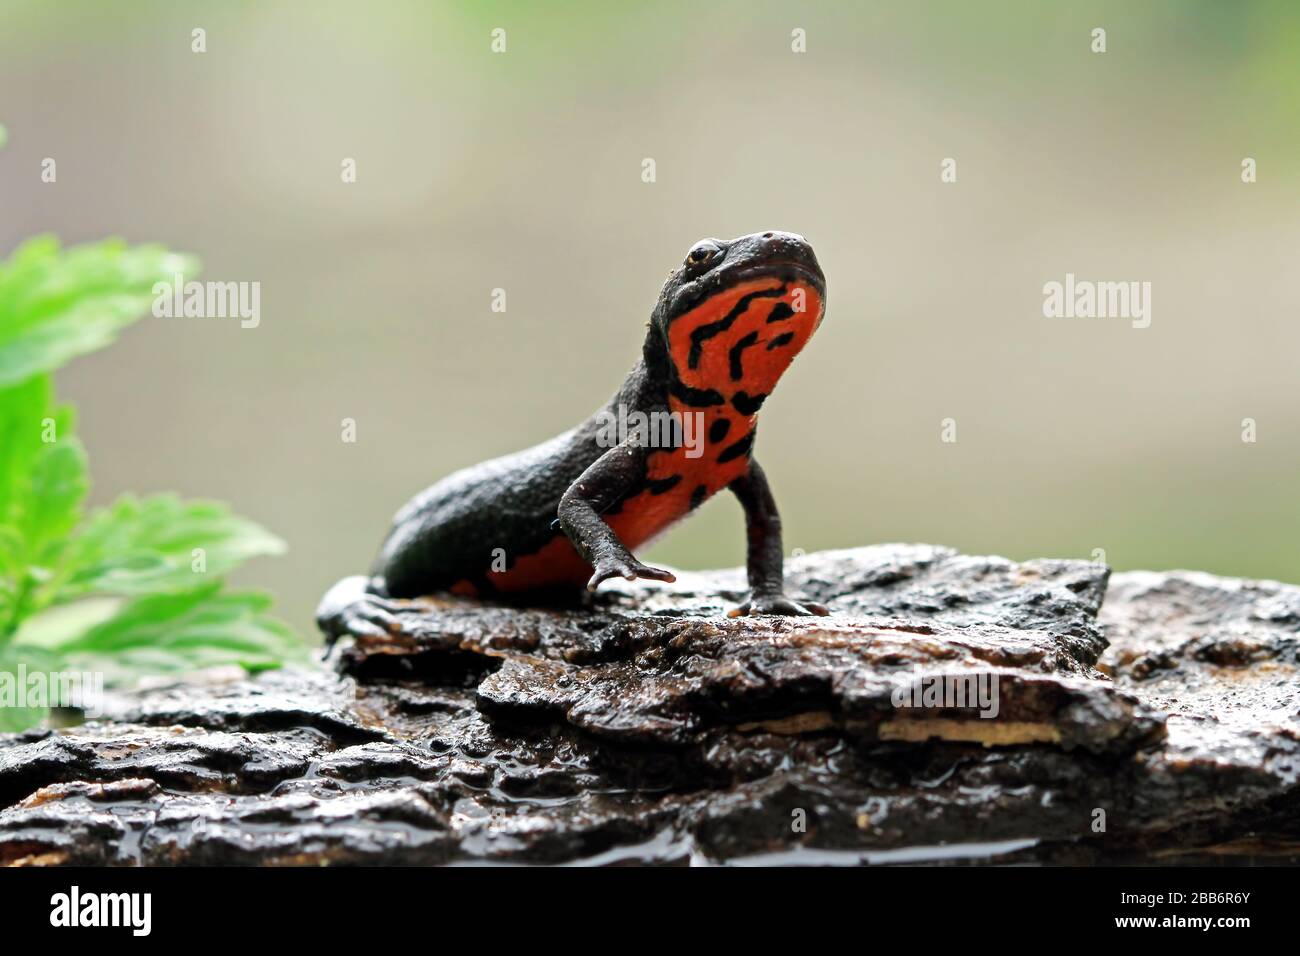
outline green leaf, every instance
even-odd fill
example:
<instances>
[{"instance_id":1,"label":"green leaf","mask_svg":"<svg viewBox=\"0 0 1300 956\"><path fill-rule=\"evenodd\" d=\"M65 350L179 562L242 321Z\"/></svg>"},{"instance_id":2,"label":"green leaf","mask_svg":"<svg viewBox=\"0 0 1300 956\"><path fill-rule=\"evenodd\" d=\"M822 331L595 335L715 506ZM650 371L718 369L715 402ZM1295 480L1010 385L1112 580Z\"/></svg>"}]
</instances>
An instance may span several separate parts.
<instances>
[{"instance_id":1,"label":"green leaf","mask_svg":"<svg viewBox=\"0 0 1300 956\"><path fill-rule=\"evenodd\" d=\"M284 552L284 543L253 522L233 515L225 505L161 495L141 501L128 496L96 514L76 533L88 484L84 451L74 434L72 408L55 408L50 373L74 357L111 343L120 329L139 318L176 277L197 272L196 262L156 246L131 247L113 240L63 251L52 237L28 241L0 266L0 654L0 691L27 658L124 681L143 675L169 674L234 663L255 671L305 657L305 647L286 626L266 614L271 602L263 594L223 594L220 576L251 556ZM5 706L0 697L0 729L29 726L46 716L42 707ZM118 595L117 600L77 600L97 595Z\"/></svg>"},{"instance_id":2,"label":"green leaf","mask_svg":"<svg viewBox=\"0 0 1300 956\"><path fill-rule=\"evenodd\" d=\"M43 583L52 579L67 538L80 519L82 502L88 489L84 449L73 434L73 418L71 408L52 409L52 392L48 376L41 374L14 388L0 390L0 639L44 599L37 592Z\"/></svg>"},{"instance_id":3,"label":"green leaf","mask_svg":"<svg viewBox=\"0 0 1300 956\"><path fill-rule=\"evenodd\" d=\"M23 553L23 542L17 530L9 526L0 525L0 624L7 619L5 611L12 606L12 599L25 568L22 561Z\"/></svg>"},{"instance_id":4,"label":"green leaf","mask_svg":"<svg viewBox=\"0 0 1300 956\"><path fill-rule=\"evenodd\" d=\"M88 490L85 453L79 441L73 436L44 447L34 463L32 471L32 492L19 517L17 528L25 541L29 564L45 567L53 565L67 537L79 521L81 514L80 506Z\"/></svg>"},{"instance_id":5,"label":"green leaf","mask_svg":"<svg viewBox=\"0 0 1300 956\"><path fill-rule=\"evenodd\" d=\"M19 386L0 389L0 525L13 525L16 505L30 493L32 465L42 446L43 421L49 416L53 403L52 383L48 376L35 376Z\"/></svg>"},{"instance_id":6,"label":"green leaf","mask_svg":"<svg viewBox=\"0 0 1300 956\"><path fill-rule=\"evenodd\" d=\"M116 616L128 600L120 597L101 597L82 600L59 606L47 608L25 620L12 639L14 645L39 648L51 651L76 640L93 627L97 626Z\"/></svg>"},{"instance_id":7,"label":"green leaf","mask_svg":"<svg viewBox=\"0 0 1300 956\"><path fill-rule=\"evenodd\" d=\"M223 665L238 665L252 672L279 667L287 661L306 660L305 646L285 624L267 615L271 602L269 596L254 592L222 593L220 581L184 592L141 597L128 602L117 614L74 638L46 646L62 658L67 669L104 673L106 684L125 684L136 678L178 674Z\"/></svg>"},{"instance_id":8,"label":"green leaf","mask_svg":"<svg viewBox=\"0 0 1300 956\"><path fill-rule=\"evenodd\" d=\"M206 575L221 576L251 557L284 553L285 543L252 521L232 514L225 504L200 500L184 501L172 495L158 495L142 500L125 495L109 508L92 513L83 531L71 542L65 562L68 569L55 600L66 600L90 593L136 595L157 591L192 589L204 582ZM194 564L200 550L204 567L197 571Z\"/></svg>"},{"instance_id":9,"label":"green leaf","mask_svg":"<svg viewBox=\"0 0 1300 956\"><path fill-rule=\"evenodd\" d=\"M129 246L117 239L62 250L54 237L39 237L20 246L0 270L0 387L15 385L35 375L56 370L72 358L111 344L119 330L147 313L160 290L155 290L156 284L173 281L177 273L191 278L198 270L197 261L155 245Z\"/></svg>"},{"instance_id":10,"label":"green leaf","mask_svg":"<svg viewBox=\"0 0 1300 956\"><path fill-rule=\"evenodd\" d=\"M32 681L40 681L48 687L47 675L59 669L59 658L39 648L0 648L0 733L18 732L40 724L49 715L49 694L32 687Z\"/></svg>"},{"instance_id":11,"label":"green leaf","mask_svg":"<svg viewBox=\"0 0 1300 956\"><path fill-rule=\"evenodd\" d=\"M30 658L124 682L143 675L175 674L230 663L255 671L305 657L305 646L284 624L268 616L269 599L262 594L223 594L220 576L251 556L284 552L284 543L255 523L236 516L223 504L160 495L142 501L128 496L96 514L77 532L88 484L84 451L74 434L72 409L55 407L50 374L72 358L111 343L121 328L138 319L179 275L194 276L197 263L157 246L129 247L116 240L61 251L57 240L45 237L24 244L0 268L0 654L0 690L6 670ZM44 717L42 707L4 707L0 699L0 728L28 726Z\"/></svg>"}]
</instances>

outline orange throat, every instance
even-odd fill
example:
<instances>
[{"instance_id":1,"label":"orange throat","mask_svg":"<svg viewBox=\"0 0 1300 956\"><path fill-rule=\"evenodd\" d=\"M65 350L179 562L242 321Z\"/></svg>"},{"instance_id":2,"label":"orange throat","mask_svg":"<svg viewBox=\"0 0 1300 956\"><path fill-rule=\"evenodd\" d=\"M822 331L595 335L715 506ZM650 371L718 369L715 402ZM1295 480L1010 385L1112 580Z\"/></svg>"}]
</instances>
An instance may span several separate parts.
<instances>
[{"instance_id":1,"label":"orange throat","mask_svg":"<svg viewBox=\"0 0 1300 956\"><path fill-rule=\"evenodd\" d=\"M758 278L724 290L671 321L668 330L668 355L674 369L668 409L681 424L682 446L654 448L649 454L642 489L602 516L626 546L636 550L747 472L759 407L821 322L825 302L815 287L798 279ZM561 533L540 551L520 558L508 571L487 575L496 589L505 592L564 582L581 584L591 570Z\"/></svg>"},{"instance_id":2,"label":"orange throat","mask_svg":"<svg viewBox=\"0 0 1300 956\"><path fill-rule=\"evenodd\" d=\"M746 282L722 291L670 322L667 347L677 383L670 392L669 409L681 421L683 433L693 438L685 447L655 451L648 457L648 486L667 490L645 495L608 521L631 548L646 542L747 472L759 407L821 322L824 304L821 294L807 282L766 277Z\"/></svg>"}]
</instances>

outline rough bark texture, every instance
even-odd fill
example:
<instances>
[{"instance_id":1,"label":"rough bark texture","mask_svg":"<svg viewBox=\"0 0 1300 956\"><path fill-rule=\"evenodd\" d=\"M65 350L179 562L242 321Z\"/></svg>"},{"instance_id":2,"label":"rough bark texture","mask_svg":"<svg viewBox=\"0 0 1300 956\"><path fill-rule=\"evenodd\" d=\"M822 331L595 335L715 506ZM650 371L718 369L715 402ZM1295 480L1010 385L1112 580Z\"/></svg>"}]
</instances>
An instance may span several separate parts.
<instances>
[{"instance_id":1,"label":"rough bark texture","mask_svg":"<svg viewBox=\"0 0 1300 956\"><path fill-rule=\"evenodd\" d=\"M621 584L585 611L512 610L450 600L412 602L388 637L358 636L332 660L337 672L268 674L257 680L150 692L119 702L109 719L79 727L0 738L0 861L28 863L204 863L685 862L1094 861L1299 860L1300 703L1297 682L1300 588L1184 573L1127 573L1108 581L1105 567L1076 561L1009 562L932 547L894 545L812 555L790 562L789 592L831 605L830 619L727 618L724 611L744 597L741 571L681 575L675 586ZM926 700L935 687L997 690L995 717L991 698Z\"/></svg>"}]
</instances>

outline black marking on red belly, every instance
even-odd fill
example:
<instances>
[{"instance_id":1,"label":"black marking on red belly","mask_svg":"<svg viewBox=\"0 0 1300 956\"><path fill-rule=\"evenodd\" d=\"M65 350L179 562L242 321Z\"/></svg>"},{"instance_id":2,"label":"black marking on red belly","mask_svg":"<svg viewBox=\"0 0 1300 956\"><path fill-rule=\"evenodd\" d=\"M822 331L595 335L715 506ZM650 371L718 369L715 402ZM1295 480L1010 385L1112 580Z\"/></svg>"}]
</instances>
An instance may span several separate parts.
<instances>
[{"instance_id":1,"label":"black marking on red belly","mask_svg":"<svg viewBox=\"0 0 1300 956\"><path fill-rule=\"evenodd\" d=\"M794 332L786 332L776 337L769 342L766 347L768 351L790 344L794 338Z\"/></svg>"},{"instance_id":2,"label":"black marking on red belly","mask_svg":"<svg viewBox=\"0 0 1300 956\"><path fill-rule=\"evenodd\" d=\"M786 320L792 317L796 313L787 303L781 302L775 305L767 319L767 323L773 323Z\"/></svg>"},{"instance_id":3,"label":"black marking on red belly","mask_svg":"<svg viewBox=\"0 0 1300 956\"><path fill-rule=\"evenodd\" d=\"M677 372L675 365L670 364L669 369L670 380L669 387L670 394L687 406L696 407L710 407L725 404L725 397L714 389L697 389L682 382Z\"/></svg>"},{"instance_id":4,"label":"black marking on red belly","mask_svg":"<svg viewBox=\"0 0 1300 956\"><path fill-rule=\"evenodd\" d=\"M786 293L786 283L777 288L753 292L741 297L733 308L722 318L714 322L701 325L691 331L691 345L688 357L688 368L696 369L701 358L704 342L726 331L742 315L746 312L754 300L761 298L779 298Z\"/></svg>"},{"instance_id":5,"label":"black marking on red belly","mask_svg":"<svg viewBox=\"0 0 1300 956\"><path fill-rule=\"evenodd\" d=\"M747 416L757 413L766 399L766 393L751 397L747 392L741 391L732 396L731 403L740 414Z\"/></svg>"},{"instance_id":6,"label":"black marking on red belly","mask_svg":"<svg viewBox=\"0 0 1300 956\"><path fill-rule=\"evenodd\" d=\"M757 342L758 336L757 331L752 331L738 340L729 352L730 376L732 381L740 381L744 378L743 359L743 352Z\"/></svg>"},{"instance_id":7,"label":"black marking on red belly","mask_svg":"<svg viewBox=\"0 0 1300 956\"><path fill-rule=\"evenodd\" d=\"M719 443L725 439L730 429L731 425L730 419L724 418L719 418L711 424L708 436L709 442L714 444Z\"/></svg>"},{"instance_id":8,"label":"black marking on red belly","mask_svg":"<svg viewBox=\"0 0 1300 956\"><path fill-rule=\"evenodd\" d=\"M689 505L691 510L698 508L706 498L708 494L707 486L701 484L696 487L692 493Z\"/></svg>"},{"instance_id":9,"label":"black marking on red belly","mask_svg":"<svg viewBox=\"0 0 1300 956\"><path fill-rule=\"evenodd\" d=\"M652 495L659 495L665 493L677 485L682 479L682 474L674 474L665 478L659 479L655 479L647 481L647 488Z\"/></svg>"},{"instance_id":10,"label":"black marking on red belly","mask_svg":"<svg viewBox=\"0 0 1300 956\"><path fill-rule=\"evenodd\" d=\"M602 517L616 515L622 513L626 502L634 499L651 486L651 482L647 475L642 473L622 494L619 498L609 504L598 512Z\"/></svg>"},{"instance_id":11,"label":"black marking on red belly","mask_svg":"<svg viewBox=\"0 0 1300 956\"><path fill-rule=\"evenodd\" d=\"M719 464L726 463L741 457L747 455L752 447L754 439L754 434L752 431L722 451L717 460Z\"/></svg>"}]
</instances>

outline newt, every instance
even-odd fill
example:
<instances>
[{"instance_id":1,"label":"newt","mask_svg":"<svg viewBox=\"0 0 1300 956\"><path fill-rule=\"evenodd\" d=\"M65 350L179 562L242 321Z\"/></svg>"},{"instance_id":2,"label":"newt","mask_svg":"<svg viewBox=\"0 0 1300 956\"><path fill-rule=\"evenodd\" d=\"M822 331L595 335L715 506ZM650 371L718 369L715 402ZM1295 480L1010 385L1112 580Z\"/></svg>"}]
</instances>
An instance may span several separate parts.
<instances>
[{"instance_id":1,"label":"newt","mask_svg":"<svg viewBox=\"0 0 1300 956\"><path fill-rule=\"evenodd\" d=\"M781 523L772 490L753 452L758 413L783 373L819 327L825 309L825 278L809 243L799 235L770 231L729 240L705 239L695 243L666 281L652 311L641 357L614 396L586 422L540 445L458 471L417 495L398 512L368 576L347 577L328 592L317 611L317 622L331 642L343 634L391 630L400 601L442 591L484 598L549 603L592 591L612 577L673 582L673 573L641 563L632 553L725 488L737 497L746 518L748 599L730 614L824 615L826 607L785 595ZM610 428L611 420L681 424L670 429Z\"/></svg>"}]
</instances>

